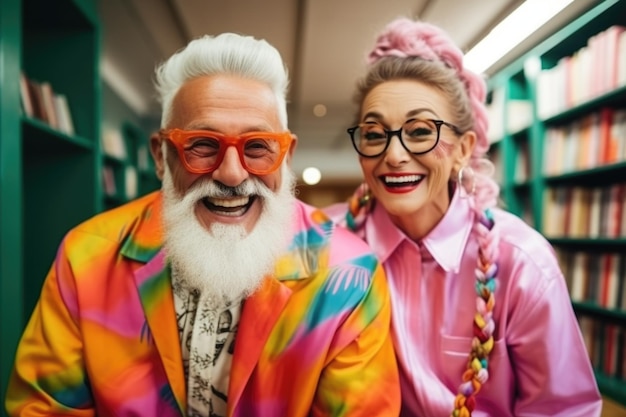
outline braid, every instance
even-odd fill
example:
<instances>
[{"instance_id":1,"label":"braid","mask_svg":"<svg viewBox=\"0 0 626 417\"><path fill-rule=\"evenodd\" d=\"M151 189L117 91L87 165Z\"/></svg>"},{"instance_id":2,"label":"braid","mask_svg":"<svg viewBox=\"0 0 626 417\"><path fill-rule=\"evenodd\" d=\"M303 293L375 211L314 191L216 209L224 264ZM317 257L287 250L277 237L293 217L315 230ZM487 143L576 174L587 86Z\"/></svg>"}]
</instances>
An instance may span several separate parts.
<instances>
[{"instance_id":1,"label":"braid","mask_svg":"<svg viewBox=\"0 0 626 417\"><path fill-rule=\"evenodd\" d=\"M491 210L488 207L485 211L478 213L473 229L478 238L479 250L475 272L476 282L475 286L476 296L476 313L474 317L472 346L467 363L467 367L462 376L462 381L454 402L454 409L451 414L452 417L470 417L476 405L475 397L489 377L488 366L488 358L494 346L493 333L495 329L495 323L493 319L493 312L495 305L495 293L497 285L498 260L498 252L499 234L495 226Z\"/></svg>"},{"instance_id":2,"label":"braid","mask_svg":"<svg viewBox=\"0 0 626 417\"><path fill-rule=\"evenodd\" d=\"M345 216L345 226L363 238L364 232L363 227L367 216L371 210L373 202L369 189L366 183L362 183L350 197L348 201L348 210Z\"/></svg>"}]
</instances>

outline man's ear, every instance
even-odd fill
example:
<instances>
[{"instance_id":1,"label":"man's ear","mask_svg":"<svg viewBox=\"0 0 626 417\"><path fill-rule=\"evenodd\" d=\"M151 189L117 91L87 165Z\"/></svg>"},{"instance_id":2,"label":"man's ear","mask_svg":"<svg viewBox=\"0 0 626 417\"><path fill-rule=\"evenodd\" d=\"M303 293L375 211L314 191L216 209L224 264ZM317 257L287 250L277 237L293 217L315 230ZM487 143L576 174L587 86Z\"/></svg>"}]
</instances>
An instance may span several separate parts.
<instances>
[{"instance_id":1,"label":"man's ear","mask_svg":"<svg viewBox=\"0 0 626 417\"><path fill-rule=\"evenodd\" d=\"M296 135L292 133L291 136L293 140L292 141L287 152L286 157L289 164L291 164L292 158L295 150L297 146L297 139L298 141L297 135Z\"/></svg>"},{"instance_id":2,"label":"man's ear","mask_svg":"<svg viewBox=\"0 0 626 417\"><path fill-rule=\"evenodd\" d=\"M163 179L164 171L164 166L165 162L162 147L163 140L158 132L153 132L150 137L150 149L155 165L155 169L157 177L161 180Z\"/></svg>"}]
</instances>

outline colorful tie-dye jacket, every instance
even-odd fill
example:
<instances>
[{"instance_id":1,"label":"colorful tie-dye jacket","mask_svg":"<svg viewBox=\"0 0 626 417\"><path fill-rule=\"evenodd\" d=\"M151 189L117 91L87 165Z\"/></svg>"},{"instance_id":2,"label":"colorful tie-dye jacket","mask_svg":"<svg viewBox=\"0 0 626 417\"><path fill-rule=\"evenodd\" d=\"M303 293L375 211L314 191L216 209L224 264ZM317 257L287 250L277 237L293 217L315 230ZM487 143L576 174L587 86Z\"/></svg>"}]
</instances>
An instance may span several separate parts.
<instances>
[{"instance_id":1,"label":"colorful tie-dye jacket","mask_svg":"<svg viewBox=\"0 0 626 417\"><path fill-rule=\"evenodd\" d=\"M17 350L15 367L7 390L6 405L11 416L59 415L70 416L186 416L186 389L169 270L162 251L161 193L154 193L117 209L101 214L73 229L64 239L44 285L41 296ZM289 251L278 263L274 277L268 277L259 291L245 301L238 330L228 393L228 416L250 417L297 416L398 416L400 400L398 374L390 337L390 304L388 290L381 267L362 241L345 230L332 227L324 214L298 202L292 245Z\"/></svg>"}]
</instances>

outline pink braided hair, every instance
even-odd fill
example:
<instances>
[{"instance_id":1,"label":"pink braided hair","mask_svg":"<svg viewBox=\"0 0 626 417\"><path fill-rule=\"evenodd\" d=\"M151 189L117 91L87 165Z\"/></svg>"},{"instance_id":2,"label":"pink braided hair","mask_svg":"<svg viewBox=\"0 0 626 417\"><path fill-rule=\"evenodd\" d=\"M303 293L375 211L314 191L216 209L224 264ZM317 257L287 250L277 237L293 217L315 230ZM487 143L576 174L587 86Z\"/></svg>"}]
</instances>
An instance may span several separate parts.
<instances>
[{"instance_id":1,"label":"pink braided hair","mask_svg":"<svg viewBox=\"0 0 626 417\"><path fill-rule=\"evenodd\" d=\"M484 157L489 148L487 137L488 117L485 105L486 87L483 78L463 67L463 54L444 31L433 25L404 18L399 18L388 25L378 37L374 48L368 55L368 64L372 66L386 57L419 58L424 61L439 62L455 72L456 77L463 85L465 99L468 103L472 126L468 130L472 130L476 133L477 141L469 162L473 185L470 197L473 209L476 214L473 232L479 242L479 251L475 270L476 312L473 323L473 340L467 363L467 368L461 376L462 382L459 387L451 417L470 417L476 405L476 395L489 377L488 366L488 357L493 348L495 324L493 318L495 299L499 235L490 209L496 206L499 187L492 177L493 164ZM371 200L367 187L360 186L349 202L349 211L346 217L347 225L355 231L360 229L371 206Z\"/></svg>"}]
</instances>

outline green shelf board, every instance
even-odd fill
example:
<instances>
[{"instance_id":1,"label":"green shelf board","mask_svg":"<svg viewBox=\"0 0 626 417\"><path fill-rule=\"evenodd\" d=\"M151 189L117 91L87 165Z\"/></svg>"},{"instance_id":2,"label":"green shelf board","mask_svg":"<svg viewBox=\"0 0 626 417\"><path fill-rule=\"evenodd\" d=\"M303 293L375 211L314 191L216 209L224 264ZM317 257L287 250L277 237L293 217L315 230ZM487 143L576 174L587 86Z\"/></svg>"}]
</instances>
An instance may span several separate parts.
<instances>
[{"instance_id":1,"label":"green shelf board","mask_svg":"<svg viewBox=\"0 0 626 417\"><path fill-rule=\"evenodd\" d=\"M547 237L548 241L553 245L564 247L569 247L573 249L587 249L620 250L626 249L626 238L589 238Z\"/></svg>"},{"instance_id":2,"label":"green shelf board","mask_svg":"<svg viewBox=\"0 0 626 417\"><path fill-rule=\"evenodd\" d=\"M128 161L126 159L111 155L105 154L103 155L105 164L110 164L118 166L121 166L130 165Z\"/></svg>"},{"instance_id":3,"label":"green shelf board","mask_svg":"<svg viewBox=\"0 0 626 417\"><path fill-rule=\"evenodd\" d=\"M55 28L62 27L75 30L83 30L87 31L92 30L99 22L95 12L95 8L90 0L58 0L54 1L44 0L29 0L24 3L24 14L35 26L42 27L51 27Z\"/></svg>"},{"instance_id":4,"label":"green shelf board","mask_svg":"<svg viewBox=\"0 0 626 417\"><path fill-rule=\"evenodd\" d=\"M157 176L156 175L155 169L140 169L138 172L141 177L147 179L151 179L158 180Z\"/></svg>"},{"instance_id":5,"label":"green shelf board","mask_svg":"<svg viewBox=\"0 0 626 417\"><path fill-rule=\"evenodd\" d=\"M531 180L524 180L522 181L517 181L512 184L513 187L517 190L524 190L528 189L531 185Z\"/></svg>"},{"instance_id":6,"label":"green shelf board","mask_svg":"<svg viewBox=\"0 0 626 417\"><path fill-rule=\"evenodd\" d=\"M25 144L30 153L63 154L74 151L92 151L94 146L92 141L78 136L70 136L53 128L44 122L39 120L26 117L22 119L22 128L24 132Z\"/></svg>"},{"instance_id":7,"label":"green shelf board","mask_svg":"<svg viewBox=\"0 0 626 417\"><path fill-rule=\"evenodd\" d=\"M128 199L120 193L118 193L113 195L107 194L104 195L105 202L108 203L116 205L120 205L125 203L128 202Z\"/></svg>"},{"instance_id":8,"label":"green shelf board","mask_svg":"<svg viewBox=\"0 0 626 417\"><path fill-rule=\"evenodd\" d=\"M606 375L596 370L595 373L597 383L599 389L602 394L623 405L626 406L626 380L622 380L612 377Z\"/></svg>"},{"instance_id":9,"label":"green shelf board","mask_svg":"<svg viewBox=\"0 0 626 417\"><path fill-rule=\"evenodd\" d=\"M599 305L594 302L572 302L572 305L575 311L583 315L591 315L609 320L614 322L621 323L626 323L626 310L612 309L608 309Z\"/></svg>"},{"instance_id":10,"label":"green shelf board","mask_svg":"<svg viewBox=\"0 0 626 417\"><path fill-rule=\"evenodd\" d=\"M513 137L514 139L519 140L525 140L530 135L531 129L531 125L529 125L519 128L519 129L508 132L507 134Z\"/></svg>"},{"instance_id":11,"label":"green shelf board","mask_svg":"<svg viewBox=\"0 0 626 417\"><path fill-rule=\"evenodd\" d=\"M566 173L564 174L546 177L545 180L546 184L553 185L566 185L570 184L575 185L587 185L591 186L596 185L606 185L607 176L614 178L626 178L626 161L610 164L589 169Z\"/></svg>"},{"instance_id":12,"label":"green shelf board","mask_svg":"<svg viewBox=\"0 0 626 417\"><path fill-rule=\"evenodd\" d=\"M622 86L605 94L601 95L590 100L570 108L555 115L543 119L543 122L547 124L561 124L570 120L574 120L582 116L598 110L603 107L609 107L626 104L626 86Z\"/></svg>"}]
</instances>

